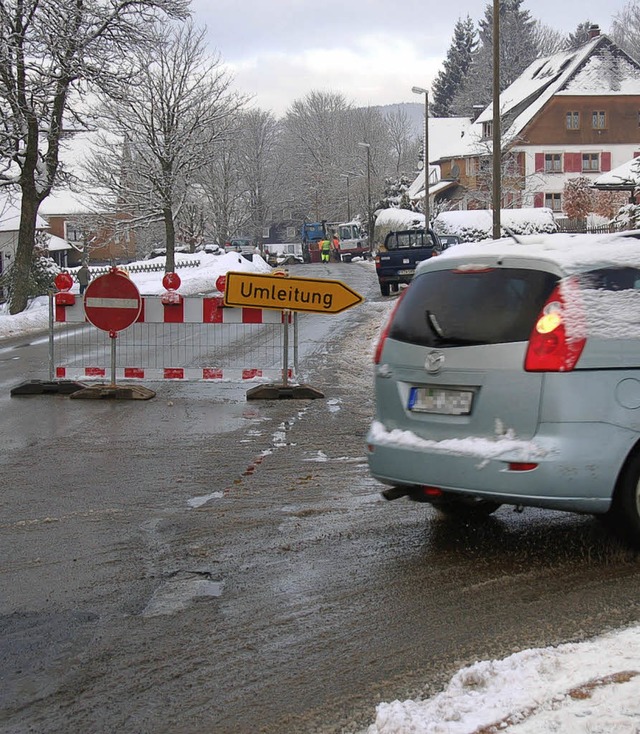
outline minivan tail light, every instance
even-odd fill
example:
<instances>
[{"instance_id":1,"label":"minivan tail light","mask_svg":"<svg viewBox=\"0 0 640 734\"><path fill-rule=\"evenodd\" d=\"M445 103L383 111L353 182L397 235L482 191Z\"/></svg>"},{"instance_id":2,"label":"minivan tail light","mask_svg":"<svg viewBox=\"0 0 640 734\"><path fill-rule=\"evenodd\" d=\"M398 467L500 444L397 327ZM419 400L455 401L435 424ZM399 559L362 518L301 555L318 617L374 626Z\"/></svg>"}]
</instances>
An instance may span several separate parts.
<instances>
[{"instance_id":1,"label":"minivan tail light","mask_svg":"<svg viewBox=\"0 0 640 734\"><path fill-rule=\"evenodd\" d=\"M540 372L564 372L573 370L582 352L587 338L567 334L565 293L570 294L572 305L577 301L577 286L575 282L567 281L562 287L558 284L546 302L537 318L530 336L524 365L525 371Z\"/></svg>"},{"instance_id":2,"label":"minivan tail light","mask_svg":"<svg viewBox=\"0 0 640 734\"><path fill-rule=\"evenodd\" d=\"M409 288L405 288L399 295L387 321L380 335L374 354L374 364L379 364L384 346L386 340L395 314L399 306L402 299Z\"/></svg>"}]
</instances>

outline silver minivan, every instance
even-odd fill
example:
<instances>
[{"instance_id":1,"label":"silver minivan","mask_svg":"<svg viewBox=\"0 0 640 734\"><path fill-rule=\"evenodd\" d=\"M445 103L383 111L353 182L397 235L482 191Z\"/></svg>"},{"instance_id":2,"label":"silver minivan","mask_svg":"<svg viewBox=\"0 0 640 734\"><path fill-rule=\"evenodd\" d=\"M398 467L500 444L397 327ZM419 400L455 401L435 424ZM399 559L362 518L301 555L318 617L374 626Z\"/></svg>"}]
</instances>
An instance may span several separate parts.
<instances>
[{"instance_id":1,"label":"silver minivan","mask_svg":"<svg viewBox=\"0 0 640 734\"><path fill-rule=\"evenodd\" d=\"M447 514L465 517L489 514L505 503L603 515L627 538L640 545L640 243L637 232L626 235L547 235L456 246L420 264L410 285L401 294L378 343L375 356L375 416L366 438L371 475L388 486L383 493L388 500L404 496L431 504Z\"/></svg>"}]
</instances>

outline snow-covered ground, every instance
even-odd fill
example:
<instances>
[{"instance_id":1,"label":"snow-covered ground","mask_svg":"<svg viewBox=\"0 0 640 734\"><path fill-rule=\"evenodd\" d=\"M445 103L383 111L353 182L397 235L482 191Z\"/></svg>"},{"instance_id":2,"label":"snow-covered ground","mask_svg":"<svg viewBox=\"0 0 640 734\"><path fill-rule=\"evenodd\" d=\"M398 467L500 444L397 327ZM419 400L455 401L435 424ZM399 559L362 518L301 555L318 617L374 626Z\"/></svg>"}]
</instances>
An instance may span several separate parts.
<instances>
[{"instance_id":1,"label":"snow-covered ground","mask_svg":"<svg viewBox=\"0 0 640 734\"><path fill-rule=\"evenodd\" d=\"M178 267L176 271L181 281L178 292L184 296L215 292L217 279L229 271L258 272L271 272L272 268L257 254L251 262L235 252L218 255L201 252L194 254L176 253L176 263L194 261L200 264L196 267ZM36 298L23 313L12 316L8 315L6 304L0 305L0 339L48 329L48 297ZM162 283L164 272L160 270L149 272L135 272L135 268L156 264L164 267L165 257L160 257L132 263L121 267L128 272L131 279L136 285L141 295L159 295L166 291ZM70 292L78 293L79 285L75 282ZM78 268L70 268L69 273L74 274Z\"/></svg>"},{"instance_id":2,"label":"snow-covered ground","mask_svg":"<svg viewBox=\"0 0 640 734\"><path fill-rule=\"evenodd\" d=\"M640 626L632 626L585 642L565 644L554 648L528 649L514 654L502 660L480 661L457 672L443 692L425 701L393 701L380 703L372 714L373 722L363 734L550 734L640 734ZM257 256L252 263L234 253L219 256L200 253L196 255L179 255L178 261L192 259L200 261L200 266L178 269L182 282L178 292L189 295L214 291L217 277L229 271L270 272L269 266ZM48 324L48 298L39 298L24 313L12 316L0 310L0 338L23 335L46 329ZM162 272L130 274L143 296L163 293ZM352 362L361 361L363 370L369 369L371 349L353 349ZM382 319L389 309L370 309L372 318Z\"/></svg>"}]
</instances>

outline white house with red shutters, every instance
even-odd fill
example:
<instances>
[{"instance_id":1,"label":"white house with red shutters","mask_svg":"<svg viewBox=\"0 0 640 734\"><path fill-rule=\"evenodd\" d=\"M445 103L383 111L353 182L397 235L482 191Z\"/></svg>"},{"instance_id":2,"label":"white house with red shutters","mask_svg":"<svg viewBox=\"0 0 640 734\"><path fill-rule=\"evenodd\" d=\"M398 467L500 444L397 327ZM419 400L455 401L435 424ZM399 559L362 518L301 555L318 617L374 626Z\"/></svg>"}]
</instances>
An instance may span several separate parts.
<instances>
[{"instance_id":1,"label":"white house with red shutters","mask_svg":"<svg viewBox=\"0 0 640 734\"><path fill-rule=\"evenodd\" d=\"M589 40L579 48L536 60L500 96L502 144L509 152L511 165L503 175L503 207L547 207L559 214L563 211L563 190L568 178L583 176L594 179L640 154L640 64L599 31L598 26L592 26ZM493 105L489 105L477 118L459 141L456 152L430 163L439 165L443 181L456 182L441 196L448 200L449 208L476 209L487 205L487 180L490 175L493 127Z\"/></svg>"}]
</instances>

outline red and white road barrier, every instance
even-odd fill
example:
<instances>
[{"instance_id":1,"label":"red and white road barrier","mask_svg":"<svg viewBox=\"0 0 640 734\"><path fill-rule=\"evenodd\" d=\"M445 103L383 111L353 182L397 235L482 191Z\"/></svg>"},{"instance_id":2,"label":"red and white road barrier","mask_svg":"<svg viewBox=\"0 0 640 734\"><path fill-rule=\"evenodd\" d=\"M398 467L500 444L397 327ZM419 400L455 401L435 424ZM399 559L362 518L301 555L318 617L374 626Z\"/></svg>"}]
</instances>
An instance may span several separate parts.
<instances>
[{"instance_id":1,"label":"red and white road barrier","mask_svg":"<svg viewBox=\"0 0 640 734\"><path fill-rule=\"evenodd\" d=\"M170 323L235 324L239 323L270 324L282 323L285 317L282 311L253 308L229 308L223 306L221 297L184 297L181 302L173 304L165 304L159 296L143 296L139 314L133 323ZM55 323L80 323L88 321L83 300L77 297L73 305L55 305ZM106 308L113 308L115 299L110 299L101 305ZM95 306L91 304L87 306L94 310Z\"/></svg>"},{"instance_id":2,"label":"red and white road barrier","mask_svg":"<svg viewBox=\"0 0 640 734\"><path fill-rule=\"evenodd\" d=\"M181 297L169 303L160 296L143 296L137 305L110 294L91 295L88 288L84 298L52 299L52 321L55 328L50 340L51 349L50 362L55 380L103 381L110 377L125 381L159 380L219 382L265 382L292 379L296 371L297 353L297 320L288 312L255 308L232 308L223 306L221 297ZM139 307L130 326L121 328L121 307L125 312ZM290 365L288 329L290 322L294 324L294 345L293 369Z\"/></svg>"}]
</instances>

